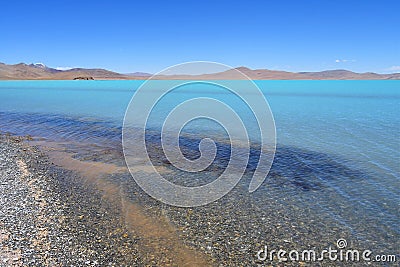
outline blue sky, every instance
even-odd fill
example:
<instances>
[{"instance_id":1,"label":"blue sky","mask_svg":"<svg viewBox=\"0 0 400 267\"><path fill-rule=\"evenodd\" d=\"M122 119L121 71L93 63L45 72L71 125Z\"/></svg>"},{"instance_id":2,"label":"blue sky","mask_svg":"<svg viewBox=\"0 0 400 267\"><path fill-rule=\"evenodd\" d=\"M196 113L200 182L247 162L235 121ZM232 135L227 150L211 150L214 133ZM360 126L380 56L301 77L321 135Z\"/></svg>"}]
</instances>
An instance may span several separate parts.
<instances>
[{"instance_id":1,"label":"blue sky","mask_svg":"<svg viewBox=\"0 0 400 267\"><path fill-rule=\"evenodd\" d=\"M360 72L400 72L400 1L349 1L335 0L303 1L165 1L31 1L8 0L0 3L0 62L12 64L22 62L42 62L51 67L99 67L121 72L133 72L138 71L155 72L171 65L194 60L216 61L236 67L241 66L297 71L314 71L330 69L347 69Z\"/></svg>"}]
</instances>

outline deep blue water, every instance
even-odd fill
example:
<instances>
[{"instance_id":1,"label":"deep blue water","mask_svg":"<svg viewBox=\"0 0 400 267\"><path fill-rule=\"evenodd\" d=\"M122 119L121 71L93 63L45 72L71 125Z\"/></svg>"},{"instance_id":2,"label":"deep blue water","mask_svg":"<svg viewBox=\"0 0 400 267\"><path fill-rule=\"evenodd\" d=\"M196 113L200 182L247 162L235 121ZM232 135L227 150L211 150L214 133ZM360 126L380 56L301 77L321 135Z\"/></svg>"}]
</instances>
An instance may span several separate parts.
<instances>
[{"instance_id":1,"label":"deep blue water","mask_svg":"<svg viewBox=\"0 0 400 267\"><path fill-rule=\"evenodd\" d=\"M275 189L280 198L287 193L294 198L299 187L299 197L310 196L317 197L318 201L310 197L308 205L315 208L360 235L367 235L364 225L379 233L386 233L399 237L400 207L400 81L256 81L269 103L276 123L278 148L272 172L280 177L280 183L293 185L288 190L276 183ZM0 131L24 135L28 134L47 138L53 140L72 140L110 146L120 146L121 130L125 110L136 89L141 85L143 81L2 81L0 85ZM175 92L153 113L149 128L157 132L157 125L168 111L181 101L199 96L213 97L232 105L246 123L252 140L256 143L259 132L249 111L238 99L227 92L198 86ZM189 133L204 136L223 136L224 130L209 122L192 123L185 130ZM265 189L261 188L253 197L262 199L262 193ZM196 144L188 140L187 145Z\"/></svg>"}]
</instances>

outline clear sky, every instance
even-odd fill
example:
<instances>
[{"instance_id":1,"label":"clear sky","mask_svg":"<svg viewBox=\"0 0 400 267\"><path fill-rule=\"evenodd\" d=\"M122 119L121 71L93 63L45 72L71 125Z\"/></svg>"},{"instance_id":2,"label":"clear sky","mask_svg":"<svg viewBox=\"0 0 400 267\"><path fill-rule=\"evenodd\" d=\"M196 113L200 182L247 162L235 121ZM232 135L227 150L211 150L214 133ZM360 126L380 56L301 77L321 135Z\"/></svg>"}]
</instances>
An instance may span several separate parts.
<instances>
[{"instance_id":1,"label":"clear sky","mask_svg":"<svg viewBox=\"0 0 400 267\"><path fill-rule=\"evenodd\" d=\"M41 62L52 67L99 67L121 72L133 72L138 71L155 72L174 64L195 60L205 60L221 62L235 67L241 66L297 71L314 71L330 69L347 69L360 72L372 71L381 73L400 72L400 0L353 1L349 0L291 1L235 1L209 0L191 1L122 1L118 0L102 1L64 1L60 0L40 1L3 0L0 4L0 62L11 64L22 62L29 63Z\"/></svg>"}]
</instances>

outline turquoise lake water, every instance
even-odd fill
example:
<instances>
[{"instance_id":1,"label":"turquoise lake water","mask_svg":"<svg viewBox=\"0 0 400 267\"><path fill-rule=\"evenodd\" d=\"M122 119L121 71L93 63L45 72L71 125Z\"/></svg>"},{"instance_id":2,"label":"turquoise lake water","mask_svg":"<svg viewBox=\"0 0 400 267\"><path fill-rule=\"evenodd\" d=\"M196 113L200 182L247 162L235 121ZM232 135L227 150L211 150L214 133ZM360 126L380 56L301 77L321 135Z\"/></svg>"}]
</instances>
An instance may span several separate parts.
<instances>
[{"instance_id":1,"label":"turquoise lake water","mask_svg":"<svg viewBox=\"0 0 400 267\"><path fill-rule=\"evenodd\" d=\"M277 135L277 153L272 172L279 176L282 183L293 185L288 189L282 189L281 184L270 185L271 181L267 181L253 196L262 208L263 191L273 190L279 198L286 195L300 198L303 205L316 209L361 239L386 242L400 238L400 81L256 81L268 101L275 120ZM121 130L125 110L135 91L144 81L1 81L0 86L0 131L24 135L28 134L53 140L75 140L102 145L119 145L121 138ZM246 122L250 133L256 138L258 132L247 107L240 107L238 100L227 92L198 87L176 92L156 112L150 128L157 130L157 119L182 100L200 96L213 97L234 106ZM202 123L187 128L188 132L203 135L220 135L217 125Z\"/></svg>"}]
</instances>

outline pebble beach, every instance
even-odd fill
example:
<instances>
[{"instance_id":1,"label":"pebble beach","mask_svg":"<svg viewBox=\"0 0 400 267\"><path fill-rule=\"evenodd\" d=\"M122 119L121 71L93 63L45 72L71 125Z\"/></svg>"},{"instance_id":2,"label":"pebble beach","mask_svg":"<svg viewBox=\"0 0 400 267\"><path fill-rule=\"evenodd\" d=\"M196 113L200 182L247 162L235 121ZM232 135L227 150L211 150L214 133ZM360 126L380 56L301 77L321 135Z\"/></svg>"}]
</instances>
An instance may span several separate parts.
<instances>
[{"instance_id":1,"label":"pebble beach","mask_svg":"<svg viewBox=\"0 0 400 267\"><path fill-rule=\"evenodd\" d=\"M273 170L268 181L268 191L262 191L252 197L246 191L246 183L240 184L225 197L207 206L194 208L181 208L165 205L149 197L133 182L128 173L119 171L123 167L110 150L100 150L90 155L82 151L74 156L78 159L56 158L34 142L31 137L0 135L0 266L270 266L271 261L259 260L255 254L267 244L271 249L318 249L333 246L338 238L344 238L350 242L352 247L361 249L374 248L379 252L379 245L367 244L334 222L315 212L308 204L302 205L297 202L297 198L313 197L311 192L295 184L298 195L295 199L285 195L286 190L293 190L291 185ZM275 258L276 266L324 266L323 262L280 262ZM109 168L114 172L99 177L99 170L104 169L104 162L114 162L117 167ZM335 266L358 266L359 262L335 262Z\"/></svg>"},{"instance_id":2,"label":"pebble beach","mask_svg":"<svg viewBox=\"0 0 400 267\"><path fill-rule=\"evenodd\" d=\"M1 136L0 141L0 266L141 266L145 265L139 252L137 241L124 227L111 204L103 200L100 193L86 185L73 172L61 169L50 162L46 156L37 149L24 143L24 138L19 137Z\"/></svg>"}]
</instances>

